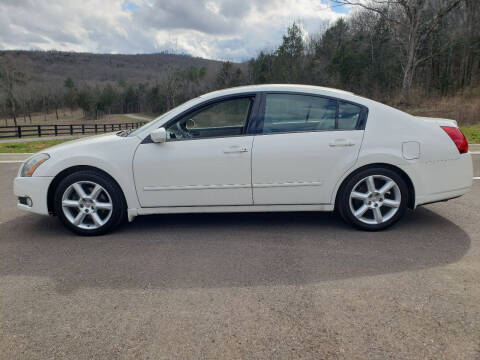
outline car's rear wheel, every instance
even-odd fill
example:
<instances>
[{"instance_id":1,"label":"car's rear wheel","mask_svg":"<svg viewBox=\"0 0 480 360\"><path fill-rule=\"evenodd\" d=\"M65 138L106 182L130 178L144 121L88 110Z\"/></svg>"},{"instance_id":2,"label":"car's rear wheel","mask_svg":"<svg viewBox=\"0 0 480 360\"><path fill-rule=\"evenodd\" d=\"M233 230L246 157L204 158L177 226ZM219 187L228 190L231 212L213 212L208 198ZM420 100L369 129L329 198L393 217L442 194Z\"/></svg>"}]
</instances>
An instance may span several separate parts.
<instances>
[{"instance_id":1,"label":"car's rear wheel","mask_svg":"<svg viewBox=\"0 0 480 360\"><path fill-rule=\"evenodd\" d=\"M408 188L402 177L394 171L386 168L370 168L359 172L348 179L342 189L339 199L338 209L343 218L348 222L357 227L366 230L375 231L384 229L392 225L400 219L404 214L407 206L408 194Z\"/></svg>"},{"instance_id":2,"label":"car's rear wheel","mask_svg":"<svg viewBox=\"0 0 480 360\"><path fill-rule=\"evenodd\" d=\"M55 193L55 212L64 225L75 233L82 235L101 235L111 230L116 227L124 220L126 212L126 204L121 190L117 184L107 176L94 171L79 171L64 178L59 184Z\"/></svg>"}]
</instances>

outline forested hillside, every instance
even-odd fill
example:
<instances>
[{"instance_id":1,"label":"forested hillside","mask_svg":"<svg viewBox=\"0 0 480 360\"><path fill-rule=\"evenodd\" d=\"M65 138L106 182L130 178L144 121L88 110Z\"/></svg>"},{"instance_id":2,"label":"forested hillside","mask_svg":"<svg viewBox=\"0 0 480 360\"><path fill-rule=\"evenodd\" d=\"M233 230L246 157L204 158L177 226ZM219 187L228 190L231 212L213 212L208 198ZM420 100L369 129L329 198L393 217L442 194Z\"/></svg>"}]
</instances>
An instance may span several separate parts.
<instances>
[{"instance_id":1,"label":"forested hillside","mask_svg":"<svg viewBox=\"0 0 480 360\"><path fill-rule=\"evenodd\" d=\"M377 0L370 2L368 7L357 6L354 14L346 19L341 19L332 25L323 34L314 34L306 41L302 41L300 28L294 25L288 31L281 46L274 52L262 53L251 63L253 71L252 82L302 82L337 87L388 102L407 102L416 100L409 95L424 96L454 95L460 91L480 85L480 0ZM358 3L350 0L336 0L341 3Z\"/></svg>"},{"instance_id":2,"label":"forested hillside","mask_svg":"<svg viewBox=\"0 0 480 360\"><path fill-rule=\"evenodd\" d=\"M204 68L216 72L222 63L218 62L184 55L164 54L141 54L133 55L111 54L76 53L52 51L2 51L0 55L2 62L14 66L28 76L29 85L38 88L47 88L61 86L66 78L70 78L79 85L102 85L124 83L138 84L166 78L174 69L183 69L191 67Z\"/></svg>"},{"instance_id":3,"label":"forested hillside","mask_svg":"<svg viewBox=\"0 0 480 360\"><path fill-rule=\"evenodd\" d=\"M260 52L257 57L240 64L195 58L185 55L162 54L140 55L83 54L59 52L0 51L0 113L2 117L17 118L28 118L32 112L53 112L59 108L83 109L85 117L96 118L106 113L133 112L161 113L186 100L207 91L246 84L269 83L300 83L341 88L425 115L435 112L456 118L464 123L477 122L480 105L480 0L378 0L367 2L358 2L354 0L335 0L336 3L353 5L353 14L332 24L323 32L316 34L304 34L298 24L290 25L277 49Z\"/></svg>"}]
</instances>

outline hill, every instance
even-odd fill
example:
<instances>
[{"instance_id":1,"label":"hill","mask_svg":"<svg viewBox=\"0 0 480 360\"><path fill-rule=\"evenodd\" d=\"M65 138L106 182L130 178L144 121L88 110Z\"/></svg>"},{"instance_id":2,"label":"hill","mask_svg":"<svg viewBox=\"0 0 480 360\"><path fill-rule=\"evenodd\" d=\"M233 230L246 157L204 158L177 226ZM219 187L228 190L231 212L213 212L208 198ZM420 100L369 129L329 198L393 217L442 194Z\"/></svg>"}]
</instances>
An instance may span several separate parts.
<instances>
[{"instance_id":1,"label":"hill","mask_svg":"<svg viewBox=\"0 0 480 360\"><path fill-rule=\"evenodd\" d=\"M191 67L200 68L205 67L207 77L213 77L221 67L222 62L183 55L171 54L164 53L127 55L121 54L102 54L48 51L30 51L14 50L12 51L0 51L0 65L5 64L13 65L15 70L26 74L29 86L38 89L50 88L54 86L63 86L64 80L69 77L79 86L99 84L99 85L116 84L123 82L131 84L150 83L163 79L176 70L183 70Z\"/></svg>"}]
</instances>

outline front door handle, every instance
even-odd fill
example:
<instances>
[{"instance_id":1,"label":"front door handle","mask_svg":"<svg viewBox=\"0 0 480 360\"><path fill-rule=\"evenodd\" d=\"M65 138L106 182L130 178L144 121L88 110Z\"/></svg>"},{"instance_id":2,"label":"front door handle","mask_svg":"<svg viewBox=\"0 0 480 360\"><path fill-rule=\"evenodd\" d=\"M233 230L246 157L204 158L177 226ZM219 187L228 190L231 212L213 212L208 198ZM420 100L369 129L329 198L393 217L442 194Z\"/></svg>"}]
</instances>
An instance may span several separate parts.
<instances>
[{"instance_id":1,"label":"front door handle","mask_svg":"<svg viewBox=\"0 0 480 360\"><path fill-rule=\"evenodd\" d=\"M232 146L228 148L223 150L224 153L241 153L248 152L248 149L246 147L240 146Z\"/></svg>"},{"instance_id":2,"label":"front door handle","mask_svg":"<svg viewBox=\"0 0 480 360\"><path fill-rule=\"evenodd\" d=\"M347 147L354 146L355 144L355 143L349 140L345 139L337 139L329 143L329 146L332 147Z\"/></svg>"}]
</instances>

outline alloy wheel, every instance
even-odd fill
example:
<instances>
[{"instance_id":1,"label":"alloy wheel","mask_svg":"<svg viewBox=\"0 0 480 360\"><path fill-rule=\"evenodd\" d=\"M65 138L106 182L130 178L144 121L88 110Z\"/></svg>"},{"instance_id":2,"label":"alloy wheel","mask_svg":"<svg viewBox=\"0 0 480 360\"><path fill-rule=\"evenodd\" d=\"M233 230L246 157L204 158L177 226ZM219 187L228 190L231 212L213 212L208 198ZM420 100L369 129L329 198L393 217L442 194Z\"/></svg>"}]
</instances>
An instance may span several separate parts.
<instances>
[{"instance_id":1,"label":"alloy wheel","mask_svg":"<svg viewBox=\"0 0 480 360\"><path fill-rule=\"evenodd\" d=\"M106 224L112 215L113 207L113 203L110 194L100 185L91 181L80 181L72 184L64 191L62 198L62 209L63 213L70 223L79 228L91 230L97 229Z\"/></svg>"},{"instance_id":2,"label":"alloy wheel","mask_svg":"<svg viewBox=\"0 0 480 360\"><path fill-rule=\"evenodd\" d=\"M370 175L359 181L353 188L350 194L349 199L350 209L355 218L364 223L369 225L376 224L381 224L386 222L392 218L398 211L401 204L401 192L399 187L396 182L387 176L381 175Z\"/></svg>"}]
</instances>

